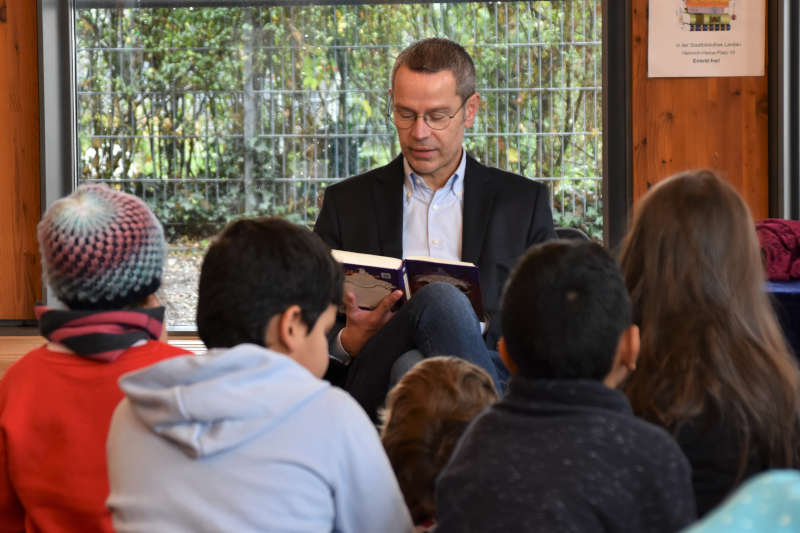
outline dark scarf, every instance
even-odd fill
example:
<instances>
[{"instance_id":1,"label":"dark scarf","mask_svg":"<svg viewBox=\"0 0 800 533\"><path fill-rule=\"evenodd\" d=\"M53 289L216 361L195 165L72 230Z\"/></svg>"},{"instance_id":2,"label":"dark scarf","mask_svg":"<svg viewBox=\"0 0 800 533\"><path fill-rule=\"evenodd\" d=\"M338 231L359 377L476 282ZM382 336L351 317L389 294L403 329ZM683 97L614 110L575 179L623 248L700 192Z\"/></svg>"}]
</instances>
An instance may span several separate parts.
<instances>
[{"instance_id":1,"label":"dark scarf","mask_svg":"<svg viewBox=\"0 0 800 533\"><path fill-rule=\"evenodd\" d=\"M62 344L77 354L88 359L104 362L112 362L134 344L142 340L159 339L162 331L165 311L165 307L104 311L96 311L55 310L44 306L37 306L35 310L42 335L50 341Z\"/></svg>"}]
</instances>

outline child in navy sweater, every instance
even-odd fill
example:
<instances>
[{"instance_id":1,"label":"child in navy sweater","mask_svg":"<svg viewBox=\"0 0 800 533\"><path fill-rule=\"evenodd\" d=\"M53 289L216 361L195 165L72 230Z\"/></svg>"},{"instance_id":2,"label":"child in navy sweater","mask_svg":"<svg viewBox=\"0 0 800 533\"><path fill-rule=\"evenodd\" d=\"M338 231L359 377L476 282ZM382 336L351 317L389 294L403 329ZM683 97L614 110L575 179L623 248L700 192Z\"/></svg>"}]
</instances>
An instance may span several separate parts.
<instances>
[{"instance_id":1,"label":"child in navy sweater","mask_svg":"<svg viewBox=\"0 0 800 533\"><path fill-rule=\"evenodd\" d=\"M618 267L608 253L596 243L553 241L531 249L518 263L504 291L501 314L503 338L498 349L513 375L507 395L477 418L467 430L436 484L437 533L511 531L542 532L673 532L690 523L696 515L688 462L671 436L661 429L635 417L625 396L615 388L635 368L639 345L638 327L632 325L630 300Z\"/></svg>"}]
</instances>

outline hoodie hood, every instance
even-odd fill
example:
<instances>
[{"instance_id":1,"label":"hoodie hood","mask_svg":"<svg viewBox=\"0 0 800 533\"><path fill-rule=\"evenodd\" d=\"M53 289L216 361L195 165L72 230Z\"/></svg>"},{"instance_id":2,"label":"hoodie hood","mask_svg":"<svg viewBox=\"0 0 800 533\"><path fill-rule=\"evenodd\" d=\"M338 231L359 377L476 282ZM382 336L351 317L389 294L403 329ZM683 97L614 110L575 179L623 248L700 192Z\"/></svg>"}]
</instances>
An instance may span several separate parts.
<instances>
[{"instance_id":1,"label":"hoodie hood","mask_svg":"<svg viewBox=\"0 0 800 533\"><path fill-rule=\"evenodd\" d=\"M195 458L215 454L237 446L269 431L331 385L319 379L289 357L253 344L242 344L230 349L215 349L201 355L172 358L139 371L127 374L121 378L120 385L137 417L156 434L180 447L188 455Z\"/></svg>"}]
</instances>

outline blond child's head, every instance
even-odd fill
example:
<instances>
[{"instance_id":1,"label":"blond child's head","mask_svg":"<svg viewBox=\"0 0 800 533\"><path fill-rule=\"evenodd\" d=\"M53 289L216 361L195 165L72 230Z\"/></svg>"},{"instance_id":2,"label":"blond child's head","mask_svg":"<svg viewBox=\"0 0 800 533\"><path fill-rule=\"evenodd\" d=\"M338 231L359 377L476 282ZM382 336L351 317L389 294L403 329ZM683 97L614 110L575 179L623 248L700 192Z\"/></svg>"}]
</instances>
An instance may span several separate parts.
<instances>
[{"instance_id":1,"label":"blond child's head","mask_svg":"<svg viewBox=\"0 0 800 533\"><path fill-rule=\"evenodd\" d=\"M439 356L426 359L413 367L388 394L385 408L381 414L383 422L381 431L382 441L415 523L424 523L434 517L434 491L436 477L447 462L457 442L472 419L485 408L498 399L491 377L482 369L460 358Z\"/></svg>"}]
</instances>

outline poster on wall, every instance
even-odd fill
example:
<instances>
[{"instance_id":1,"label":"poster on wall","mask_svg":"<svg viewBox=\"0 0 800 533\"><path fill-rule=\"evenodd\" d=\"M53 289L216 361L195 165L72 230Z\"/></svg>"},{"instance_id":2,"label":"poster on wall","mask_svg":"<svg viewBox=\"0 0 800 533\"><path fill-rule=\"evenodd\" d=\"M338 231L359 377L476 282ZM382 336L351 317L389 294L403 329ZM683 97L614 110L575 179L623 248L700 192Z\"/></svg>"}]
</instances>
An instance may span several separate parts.
<instances>
[{"instance_id":1,"label":"poster on wall","mask_svg":"<svg viewBox=\"0 0 800 533\"><path fill-rule=\"evenodd\" d=\"M710 77L733 76L763 76L765 72L765 48L766 0L649 0L648 77Z\"/></svg>"}]
</instances>

